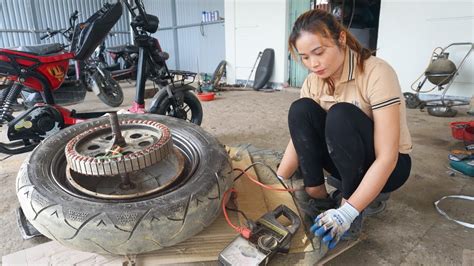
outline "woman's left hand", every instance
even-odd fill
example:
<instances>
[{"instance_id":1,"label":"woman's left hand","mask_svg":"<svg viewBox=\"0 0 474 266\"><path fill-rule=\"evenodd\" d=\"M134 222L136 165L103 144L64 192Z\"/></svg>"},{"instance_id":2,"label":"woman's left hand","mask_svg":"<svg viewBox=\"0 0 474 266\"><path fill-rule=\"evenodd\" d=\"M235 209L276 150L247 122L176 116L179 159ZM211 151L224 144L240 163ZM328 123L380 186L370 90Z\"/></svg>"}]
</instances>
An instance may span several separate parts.
<instances>
[{"instance_id":1,"label":"woman's left hand","mask_svg":"<svg viewBox=\"0 0 474 266\"><path fill-rule=\"evenodd\" d=\"M337 209L332 209L328 210L321 214L315 219L315 223L310 230L316 235L322 238L323 242L331 249L335 247L344 233L349 229L351 224L359 214L359 211L347 202L345 204Z\"/></svg>"}]
</instances>

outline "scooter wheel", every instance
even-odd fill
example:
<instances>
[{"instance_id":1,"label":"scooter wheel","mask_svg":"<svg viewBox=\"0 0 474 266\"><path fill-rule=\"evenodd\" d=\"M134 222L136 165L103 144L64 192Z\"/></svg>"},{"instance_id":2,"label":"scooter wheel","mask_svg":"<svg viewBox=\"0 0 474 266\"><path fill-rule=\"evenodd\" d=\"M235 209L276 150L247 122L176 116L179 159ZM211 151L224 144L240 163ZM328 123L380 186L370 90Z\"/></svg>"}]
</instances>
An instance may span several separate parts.
<instances>
[{"instance_id":1,"label":"scooter wheel","mask_svg":"<svg viewBox=\"0 0 474 266\"><path fill-rule=\"evenodd\" d=\"M172 104L169 98L166 90L160 90L154 97L150 106L149 112L151 113L170 116L185 120L200 126L203 118L203 112L202 108L201 103L197 97L192 91L194 88L188 85L184 85L180 87L177 87L185 90L177 91L174 95L175 99L182 102L181 108L177 110L174 109Z\"/></svg>"}]
</instances>

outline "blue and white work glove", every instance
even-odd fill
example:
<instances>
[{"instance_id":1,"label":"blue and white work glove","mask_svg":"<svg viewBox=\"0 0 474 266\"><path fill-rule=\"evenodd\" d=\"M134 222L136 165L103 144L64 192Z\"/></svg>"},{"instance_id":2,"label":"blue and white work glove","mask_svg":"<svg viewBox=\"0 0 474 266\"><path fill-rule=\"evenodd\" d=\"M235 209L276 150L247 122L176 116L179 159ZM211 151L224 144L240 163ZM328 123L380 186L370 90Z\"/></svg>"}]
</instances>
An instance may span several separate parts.
<instances>
[{"instance_id":1,"label":"blue and white work glove","mask_svg":"<svg viewBox=\"0 0 474 266\"><path fill-rule=\"evenodd\" d=\"M331 209L324 212L317 216L315 220L315 224L311 228L311 232L320 237L322 237L323 242L327 245L329 249L333 249L339 241L342 236L350 227L352 223L356 218L360 212L347 202L345 204L337 209Z\"/></svg>"}]
</instances>

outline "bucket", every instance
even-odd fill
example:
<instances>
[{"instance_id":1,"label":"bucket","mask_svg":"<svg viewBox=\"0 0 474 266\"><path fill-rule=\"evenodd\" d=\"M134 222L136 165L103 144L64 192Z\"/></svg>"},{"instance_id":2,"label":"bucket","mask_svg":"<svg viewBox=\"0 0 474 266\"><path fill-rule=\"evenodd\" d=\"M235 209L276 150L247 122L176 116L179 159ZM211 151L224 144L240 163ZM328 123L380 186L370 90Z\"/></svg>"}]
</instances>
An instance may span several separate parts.
<instances>
[{"instance_id":1,"label":"bucket","mask_svg":"<svg viewBox=\"0 0 474 266\"><path fill-rule=\"evenodd\" d=\"M464 144L467 150L474 150L474 126L468 126L464 128L463 134L463 138Z\"/></svg>"},{"instance_id":2,"label":"bucket","mask_svg":"<svg viewBox=\"0 0 474 266\"><path fill-rule=\"evenodd\" d=\"M202 101L210 101L214 100L215 96L215 93L211 92L204 92L202 93L197 93L197 97Z\"/></svg>"},{"instance_id":3,"label":"bucket","mask_svg":"<svg viewBox=\"0 0 474 266\"><path fill-rule=\"evenodd\" d=\"M474 127L474 121L465 122L459 121L457 122L451 122L450 125L452 133L453 138L457 139L458 140L464 140L464 132L467 127ZM470 132L466 133L469 134L469 133Z\"/></svg>"}]
</instances>

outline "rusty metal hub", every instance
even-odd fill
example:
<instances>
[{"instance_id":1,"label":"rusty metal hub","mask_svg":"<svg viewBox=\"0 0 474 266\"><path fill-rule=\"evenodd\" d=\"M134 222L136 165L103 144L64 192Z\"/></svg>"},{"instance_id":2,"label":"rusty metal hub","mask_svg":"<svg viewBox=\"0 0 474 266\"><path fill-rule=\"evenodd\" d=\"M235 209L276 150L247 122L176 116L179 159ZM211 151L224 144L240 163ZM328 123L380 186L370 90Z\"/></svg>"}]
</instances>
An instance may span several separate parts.
<instances>
[{"instance_id":1,"label":"rusty metal hub","mask_svg":"<svg viewBox=\"0 0 474 266\"><path fill-rule=\"evenodd\" d=\"M174 148L170 130L164 125L150 120L124 120L119 122L116 113L111 113L110 118L110 124L96 127L80 134L67 143L65 150L67 164L66 175L68 184L85 194L106 199L127 199L144 196L161 191L173 183L183 172L184 164L184 158L178 149Z\"/></svg>"},{"instance_id":2,"label":"rusty metal hub","mask_svg":"<svg viewBox=\"0 0 474 266\"><path fill-rule=\"evenodd\" d=\"M66 158L68 163L73 170L84 175L105 176L115 175L134 172L146 168L155 164L166 158L172 151L173 143L169 129L162 124L156 122L144 120L126 120L120 122L120 127L121 133L125 141L125 145L116 145L114 136L109 125L100 126L87 131L77 136L67 143L65 150Z\"/></svg>"}]
</instances>

